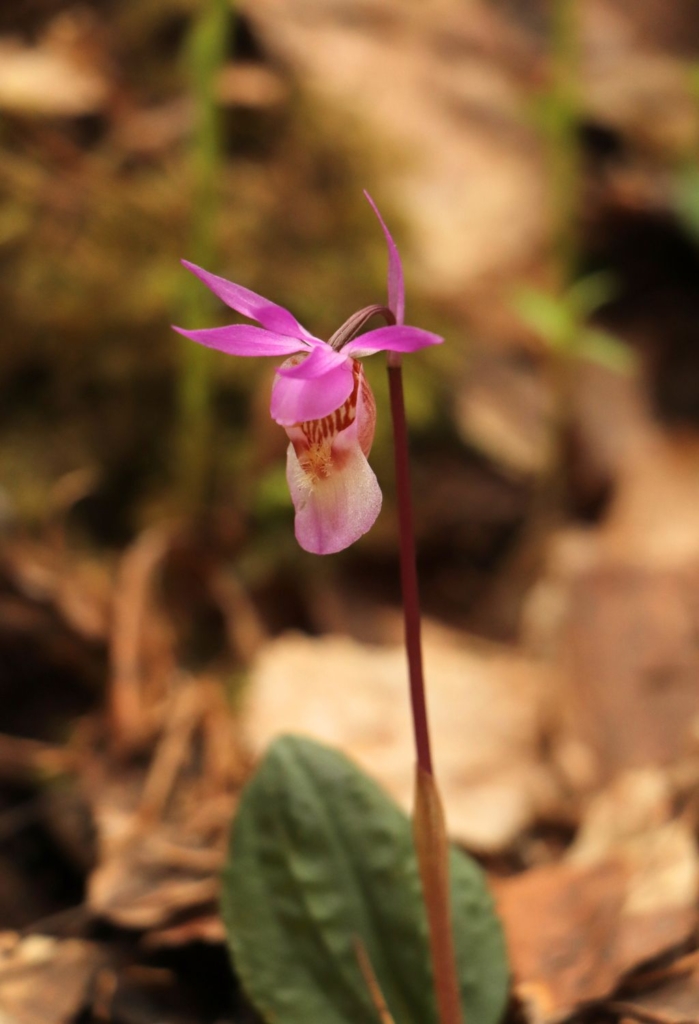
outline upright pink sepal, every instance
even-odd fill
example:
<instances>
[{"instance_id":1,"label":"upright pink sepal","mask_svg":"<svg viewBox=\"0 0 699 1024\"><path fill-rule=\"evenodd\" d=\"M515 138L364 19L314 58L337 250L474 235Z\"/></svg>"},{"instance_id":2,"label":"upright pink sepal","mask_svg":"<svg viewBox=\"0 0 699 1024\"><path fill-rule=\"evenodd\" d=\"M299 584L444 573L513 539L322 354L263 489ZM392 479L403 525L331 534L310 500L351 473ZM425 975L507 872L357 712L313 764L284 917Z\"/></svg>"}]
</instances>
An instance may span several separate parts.
<instances>
[{"instance_id":1,"label":"upright pink sepal","mask_svg":"<svg viewBox=\"0 0 699 1024\"><path fill-rule=\"evenodd\" d=\"M405 311L405 286L401 259L397 247L375 203L367 191L365 189L364 194L379 221L385 237L388 249L388 279L387 283L388 299L388 305L396 318L396 322L400 325L404 323Z\"/></svg>"}]
</instances>

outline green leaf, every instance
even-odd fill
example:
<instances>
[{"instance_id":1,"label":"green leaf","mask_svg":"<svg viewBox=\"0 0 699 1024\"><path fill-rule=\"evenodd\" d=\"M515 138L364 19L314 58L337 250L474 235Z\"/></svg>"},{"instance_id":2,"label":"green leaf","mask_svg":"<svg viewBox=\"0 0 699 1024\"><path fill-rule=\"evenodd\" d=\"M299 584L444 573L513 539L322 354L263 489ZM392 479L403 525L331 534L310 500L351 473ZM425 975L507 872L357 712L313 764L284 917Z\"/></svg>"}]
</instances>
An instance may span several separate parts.
<instances>
[{"instance_id":1,"label":"green leaf","mask_svg":"<svg viewBox=\"0 0 699 1024\"><path fill-rule=\"evenodd\" d=\"M686 66L687 82L690 92L695 103L699 103L699 62L695 60L691 62Z\"/></svg>"},{"instance_id":2,"label":"green leaf","mask_svg":"<svg viewBox=\"0 0 699 1024\"><path fill-rule=\"evenodd\" d=\"M542 339L554 348L564 347L575 333L576 323L564 301L546 292L527 287L522 287L517 289L513 297L513 305L515 310L526 324L541 335Z\"/></svg>"},{"instance_id":3,"label":"green leaf","mask_svg":"<svg viewBox=\"0 0 699 1024\"><path fill-rule=\"evenodd\" d=\"M633 372L637 364L635 353L628 345L620 341L610 334L599 329L588 328L583 331L580 338L577 353L581 357L600 364L614 371L627 374Z\"/></svg>"},{"instance_id":4,"label":"green leaf","mask_svg":"<svg viewBox=\"0 0 699 1024\"><path fill-rule=\"evenodd\" d=\"M234 963L246 992L266 1020L282 1024L375 1024L379 1020L357 961L356 941L363 943L396 1024L436 1024L425 918L409 820L372 780L339 753L307 739L283 736L273 746L244 792L234 823L223 889L223 912ZM503 937L479 866L454 849L450 862L456 947L464 1010L468 1024L498 1024L507 998L508 976Z\"/></svg>"},{"instance_id":5,"label":"green leaf","mask_svg":"<svg viewBox=\"0 0 699 1024\"><path fill-rule=\"evenodd\" d=\"M699 242L699 165L693 160L684 163L677 169L673 183L671 195L675 212L695 243Z\"/></svg>"},{"instance_id":6,"label":"green leaf","mask_svg":"<svg viewBox=\"0 0 699 1024\"><path fill-rule=\"evenodd\" d=\"M614 297L616 289L616 283L612 274L606 271L600 271L585 276L574 282L566 293L565 300L569 307L580 320L585 320Z\"/></svg>"}]
</instances>

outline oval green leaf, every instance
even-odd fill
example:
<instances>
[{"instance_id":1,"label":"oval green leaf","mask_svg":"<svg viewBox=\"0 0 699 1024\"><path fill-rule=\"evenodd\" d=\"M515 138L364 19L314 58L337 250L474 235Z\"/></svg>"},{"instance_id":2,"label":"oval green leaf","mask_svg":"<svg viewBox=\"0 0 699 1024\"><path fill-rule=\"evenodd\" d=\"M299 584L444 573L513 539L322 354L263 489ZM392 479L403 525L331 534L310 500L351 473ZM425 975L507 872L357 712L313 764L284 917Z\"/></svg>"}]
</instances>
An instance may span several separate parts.
<instances>
[{"instance_id":1,"label":"oval green leaf","mask_svg":"<svg viewBox=\"0 0 699 1024\"><path fill-rule=\"evenodd\" d=\"M396 1024L437 1024L427 940L427 928L409 820L371 779L340 753L307 739L289 736L276 741L245 790L233 826L223 886L223 914L235 967L248 996L266 1020L278 1024L378 1024L379 1018L358 963L357 942L363 944ZM451 858L452 906L464 1013L467 1024L499 1024L507 998L508 974L502 931L478 864L454 849Z\"/></svg>"}]
</instances>

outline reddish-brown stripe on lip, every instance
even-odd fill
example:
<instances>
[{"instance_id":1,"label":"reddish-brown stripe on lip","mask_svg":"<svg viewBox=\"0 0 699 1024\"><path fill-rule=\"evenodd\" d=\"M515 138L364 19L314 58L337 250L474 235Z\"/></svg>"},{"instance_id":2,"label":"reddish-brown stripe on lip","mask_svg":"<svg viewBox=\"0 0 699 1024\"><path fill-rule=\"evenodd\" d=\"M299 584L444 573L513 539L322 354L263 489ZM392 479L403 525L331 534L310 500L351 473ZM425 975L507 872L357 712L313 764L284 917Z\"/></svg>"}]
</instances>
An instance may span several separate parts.
<instances>
[{"instance_id":1,"label":"reddish-brown stripe on lip","mask_svg":"<svg viewBox=\"0 0 699 1024\"><path fill-rule=\"evenodd\" d=\"M310 446L333 440L336 435L350 426L356 417L357 402L360 382L362 375L361 366L357 360L353 360L352 368L354 380L354 386L350 395L342 406L322 419L306 421L299 425Z\"/></svg>"},{"instance_id":2,"label":"reddish-brown stripe on lip","mask_svg":"<svg viewBox=\"0 0 699 1024\"><path fill-rule=\"evenodd\" d=\"M351 394L342 406L323 418L302 422L286 429L308 483L311 487L341 470L347 458L349 450L346 445L336 444L336 439L356 421L360 394L361 398L361 417L357 425L356 440L364 455L368 456L373 440L376 415L374 398L359 361L352 359L354 386Z\"/></svg>"}]
</instances>

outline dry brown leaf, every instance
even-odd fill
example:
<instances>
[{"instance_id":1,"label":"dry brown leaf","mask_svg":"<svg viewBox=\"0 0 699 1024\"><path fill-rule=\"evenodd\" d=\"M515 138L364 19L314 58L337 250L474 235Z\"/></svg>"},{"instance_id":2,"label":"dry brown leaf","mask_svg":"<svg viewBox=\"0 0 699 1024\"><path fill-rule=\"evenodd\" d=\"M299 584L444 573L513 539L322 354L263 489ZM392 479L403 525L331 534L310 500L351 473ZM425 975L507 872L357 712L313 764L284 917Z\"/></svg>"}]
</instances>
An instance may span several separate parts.
<instances>
[{"instance_id":1,"label":"dry brown leaf","mask_svg":"<svg viewBox=\"0 0 699 1024\"><path fill-rule=\"evenodd\" d=\"M541 758L540 743L553 677L538 663L505 650L467 642L460 635L433 626L425 630L425 661L435 758L450 834L473 848L491 851L503 848L543 809L550 807L556 795L554 782ZM327 637L318 640L290 634L266 646L254 667L242 724L254 753L259 756L278 733L305 733L345 751L374 777L407 809L412 803L415 758L409 712L405 654L401 647L370 647L347 638Z\"/></svg>"},{"instance_id":2,"label":"dry brown leaf","mask_svg":"<svg viewBox=\"0 0 699 1024\"><path fill-rule=\"evenodd\" d=\"M618 966L625 972L684 940L695 926L697 897L699 893L699 858L696 841L691 826L682 819L672 819L672 794L669 779L658 770L646 769L623 774L591 801L576 839L569 853L569 861L579 865L595 865L613 857L625 865L629 875L622 910L622 925L617 954Z\"/></svg>"},{"instance_id":3,"label":"dry brown leaf","mask_svg":"<svg viewBox=\"0 0 699 1024\"><path fill-rule=\"evenodd\" d=\"M694 143L698 126L697 110L685 64L657 47L657 33L643 39L634 22L648 10L648 3L634 4L626 10L608 0L586 0L580 7L583 38L582 93L587 112L598 122L612 127L646 149L683 155ZM665 8L662 21L668 16Z\"/></svg>"},{"instance_id":4,"label":"dry brown leaf","mask_svg":"<svg viewBox=\"0 0 699 1024\"><path fill-rule=\"evenodd\" d=\"M474 444L503 468L519 477L540 474L551 464L553 438L550 425L553 408L552 394L543 375L534 373L528 364L503 358L503 352L494 351L491 344L472 346L467 376L457 394L455 412L457 425L466 443Z\"/></svg>"},{"instance_id":5,"label":"dry brown leaf","mask_svg":"<svg viewBox=\"0 0 699 1024\"><path fill-rule=\"evenodd\" d=\"M516 988L533 1023L562 1020L581 1004L609 996L628 972L687 939L695 926L698 870L696 842L688 825L671 819L668 784L658 772L638 772L620 779L591 803L574 846L565 861L536 869L497 884L496 895L506 932Z\"/></svg>"},{"instance_id":6,"label":"dry brown leaf","mask_svg":"<svg viewBox=\"0 0 699 1024\"><path fill-rule=\"evenodd\" d=\"M525 264L544 242L548 228L541 156L533 127L528 123L521 86L537 57L499 13L486 3L397 4L390 0L365 0L340 6L327 0L256 0L244 4L245 11L270 49L280 55L312 91L346 111L377 135L386 154L393 151L391 188L397 202L410 214L415 256L425 283L436 290L456 291L466 283Z\"/></svg>"},{"instance_id":7,"label":"dry brown leaf","mask_svg":"<svg viewBox=\"0 0 699 1024\"><path fill-rule=\"evenodd\" d=\"M628 768L659 764L671 765L696 753L699 722L699 655L695 641L699 620L699 444L689 436L674 435L655 424L637 382L594 390L605 379L596 373L579 397L588 448L602 454L615 485L612 501L600 526L586 531L570 530L555 536L550 546L547 570L534 587L525 610L525 632L529 646L557 662L561 670L560 704L563 727L560 739L561 762L574 788L594 786ZM611 426L610 407L615 411L617 427Z\"/></svg>"},{"instance_id":8,"label":"dry brown leaf","mask_svg":"<svg viewBox=\"0 0 699 1024\"><path fill-rule=\"evenodd\" d=\"M505 928L510 961L515 981L515 992L524 1004L528 1020L536 1024L561 1020L582 1002L606 997L613 989L619 976L615 960L615 943L627 876L622 864L611 862L586 869L566 862L532 869L519 876L495 885L497 907Z\"/></svg>"},{"instance_id":9,"label":"dry brown leaf","mask_svg":"<svg viewBox=\"0 0 699 1024\"><path fill-rule=\"evenodd\" d=\"M222 69L217 82L217 92L220 102L225 105L238 105L246 107L263 109L280 106L289 98L289 86L278 72L257 62L236 60L235 62L228 62Z\"/></svg>"},{"instance_id":10,"label":"dry brown leaf","mask_svg":"<svg viewBox=\"0 0 699 1024\"><path fill-rule=\"evenodd\" d=\"M569 672L567 716L568 730L595 752L600 775L608 777L625 768L650 764L669 764L694 752L699 714L699 665L694 638L696 634L699 590L699 572L689 566L677 571L603 563L571 581L564 639L564 656Z\"/></svg>"},{"instance_id":11,"label":"dry brown leaf","mask_svg":"<svg viewBox=\"0 0 699 1024\"><path fill-rule=\"evenodd\" d=\"M75 939L59 939L42 935L31 935L24 938L6 932L0 934L0 1018L4 1024L62 1024L75 1018L88 1003L91 983L104 959L98 948L91 943Z\"/></svg>"},{"instance_id":12,"label":"dry brown leaf","mask_svg":"<svg viewBox=\"0 0 699 1024\"><path fill-rule=\"evenodd\" d=\"M409 218L415 258L424 282L433 290L457 294L475 282L486 285L530 271L549 243L552 213L545 161L529 98L541 89L549 70L542 58L542 38L523 34L492 4L454 0L423 4L397 4L390 0L350 0L340 5L330 0L247 0L244 9L269 49L280 56L306 86L377 135L386 154L392 146L391 193ZM644 40L634 26L636 4L621 8L604 0L588 0L578 5L581 31L580 99L586 118L632 138L642 149L679 156L691 151L699 129L699 118L684 64L660 50L651 34ZM660 174L645 170L646 191L667 203L667 187L659 186ZM515 445L509 430L505 438L509 449Z\"/></svg>"},{"instance_id":13,"label":"dry brown leaf","mask_svg":"<svg viewBox=\"0 0 699 1024\"><path fill-rule=\"evenodd\" d=\"M0 37L0 109L20 114L76 117L101 111L105 105L111 88L104 71L105 55L96 45L93 22L86 13L77 10L64 12L50 23L42 39L35 45L26 45L17 37Z\"/></svg>"},{"instance_id":14,"label":"dry brown leaf","mask_svg":"<svg viewBox=\"0 0 699 1024\"><path fill-rule=\"evenodd\" d=\"M150 856L148 840L144 839L142 843L122 852L119 858L114 858L92 876L89 894L90 908L95 915L106 918L126 928L149 929L161 926L183 912L215 904L220 888L218 874L223 862L222 853L214 869L197 875L193 872L169 868Z\"/></svg>"}]
</instances>

